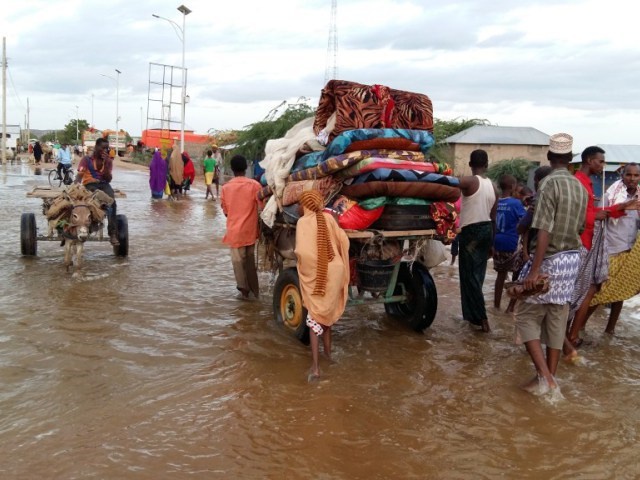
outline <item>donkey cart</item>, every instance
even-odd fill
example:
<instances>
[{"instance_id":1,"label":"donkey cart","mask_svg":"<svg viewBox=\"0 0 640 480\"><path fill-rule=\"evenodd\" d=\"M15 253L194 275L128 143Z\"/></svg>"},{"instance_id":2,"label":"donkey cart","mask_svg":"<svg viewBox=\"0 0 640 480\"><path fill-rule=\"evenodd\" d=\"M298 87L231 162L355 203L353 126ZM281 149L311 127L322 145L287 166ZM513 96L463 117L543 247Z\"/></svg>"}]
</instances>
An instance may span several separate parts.
<instances>
[{"instance_id":1,"label":"donkey cart","mask_svg":"<svg viewBox=\"0 0 640 480\"><path fill-rule=\"evenodd\" d=\"M435 318L438 303L436 286L421 256L424 246L435 237L435 230L378 231L373 230L345 230L350 241L351 278L348 305L384 304L385 311L390 317L405 321L414 330L420 332L431 326ZM275 284L273 296L274 319L304 343L308 343L309 333L306 323L307 310L303 306L297 270L291 263L296 262L293 252L295 241L295 231L292 225L280 224L276 234L275 249L281 260L279 274Z\"/></svg>"},{"instance_id":2,"label":"donkey cart","mask_svg":"<svg viewBox=\"0 0 640 480\"><path fill-rule=\"evenodd\" d=\"M73 186L62 189L38 186L26 194L28 198L40 198L43 202L42 212L47 218L46 234L40 233L34 213L25 213L21 214L20 233L21 254L25 256L37 256L37 241L56 241L66 245L65 264L68 260L66 256L70 244L76 245L77 268L81 265L82 245L85 241L98 242L109 241L109 237L104 235L103 211L110 199L102 192L98 191L80 201L74 194L75 189L81 187ZM128 227L127 217L120 214L116 216L119 245L113 246L113 251L116 256L127 257L129 248ZM73 218L80 215L75 214L76 208L79 213L86 211L86 225L75 225ZM68 208L60 209L60 214L52 215L52 208L55 203L62 203ZM123 192L115 190L116 198L126 198Z\"/></svg>"}]
</instances>

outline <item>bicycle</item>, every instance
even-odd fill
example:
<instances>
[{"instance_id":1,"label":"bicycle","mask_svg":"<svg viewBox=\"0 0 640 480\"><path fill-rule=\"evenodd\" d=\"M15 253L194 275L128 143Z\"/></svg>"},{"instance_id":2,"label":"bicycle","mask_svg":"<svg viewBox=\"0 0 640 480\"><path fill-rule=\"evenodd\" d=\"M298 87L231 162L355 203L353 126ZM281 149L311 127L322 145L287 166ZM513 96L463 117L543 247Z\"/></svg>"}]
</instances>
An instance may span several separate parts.
<instances>
[{"instance_id":1,"label":"bicycle","mask_svg":"<svg viewBox=\"0 0 640 480\"><path fill-rule=\"evenodd\" d=\"M74 180L74 174L73 170L71 166L62 169L63 173L63 178L58 177L58 170L54 169L50 170L48 177L49 184L53 187L60 187L64 182L64 185L71 185Z\"/></svg>"}]
</instances>

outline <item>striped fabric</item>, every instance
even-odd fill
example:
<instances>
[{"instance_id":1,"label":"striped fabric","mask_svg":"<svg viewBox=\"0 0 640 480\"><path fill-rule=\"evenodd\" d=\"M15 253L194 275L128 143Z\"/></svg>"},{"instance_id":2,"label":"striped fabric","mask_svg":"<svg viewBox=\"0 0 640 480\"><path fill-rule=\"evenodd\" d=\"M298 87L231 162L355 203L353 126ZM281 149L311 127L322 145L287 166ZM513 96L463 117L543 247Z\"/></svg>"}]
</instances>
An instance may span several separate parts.
<instances>
[{"instance_id":1,"label":"striped fabric","mask_svg":"<svg viewBox=\"0 0 640 480\"><path fill-rule=\"evenodd\" d=\"M546 293L527 297L522 300L528 303L543 304L555 304L562 305L570 302L580 263L580 254L577 250L560 252L544 259L540 269L540 273L548 274L550 287ZM530 271L532 263L531 258L523 267L520 273L519 280L524 280Z\"/></svg>"}]
</instances>

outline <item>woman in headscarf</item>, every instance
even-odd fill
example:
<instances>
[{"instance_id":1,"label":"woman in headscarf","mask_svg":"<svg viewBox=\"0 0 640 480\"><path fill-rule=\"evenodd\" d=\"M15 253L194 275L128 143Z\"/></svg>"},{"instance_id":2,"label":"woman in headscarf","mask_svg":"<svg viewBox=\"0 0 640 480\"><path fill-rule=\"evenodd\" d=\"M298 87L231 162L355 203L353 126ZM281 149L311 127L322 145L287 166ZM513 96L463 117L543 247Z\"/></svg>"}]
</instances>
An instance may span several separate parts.
<instances>
[{"instance_id":1,"label":"woman in headscarf","mask_svg":"<svg viewBox=\"0 0 640 480\"><path fill-rule=\"evenodd\" d=\"M172 196L182 192L184 164L182 160L182 157L178 149L174 147L170 157L169 164L170 190L171 188Z\"/></svg>"},{"instance_id":2,"label":"woman in headscarf","mask_svg":"<svg viewBox=\"0 0 640 480\"><path fill-rule=\"evenodd\" d=\"M182 153L182 159L184 167L183 170L183 180L182 187L184 192L188 191L193 183L195 179L195 168L193 163L187 151Z\"/></svg>"},{"instance_id":3,"label":"woman in headscarf","mask_svg":"<svg viewBox=\"0 0 640 480\"><path fill-rule=\"evenodd\" d=\"M312 353L312 365L309 379L314 379L320 376L318 360L319 354L319 336L323 337L324 354L331 359L331 327L343 314L348 296L349 270L349 239L331 215L323 213L324 201L322 194L315 190L304 191L300 202L304 214L298 221L296 227L296 245L297 267L303 304L309 310L306 322L309 327Z\"/></svg>"},{"instance_id":4,"label":"woman in headscarf","mask_svg":"<svg viewBox=\"0 0 640 480\"><path fill-rule=\"evenodd\" d=\"M162 199L167 179L167 162L163 159L159 150L156 150L153 155L150 165L149 164L150 176L149 183L153 199Z\"/></svg>"}]
</instances>

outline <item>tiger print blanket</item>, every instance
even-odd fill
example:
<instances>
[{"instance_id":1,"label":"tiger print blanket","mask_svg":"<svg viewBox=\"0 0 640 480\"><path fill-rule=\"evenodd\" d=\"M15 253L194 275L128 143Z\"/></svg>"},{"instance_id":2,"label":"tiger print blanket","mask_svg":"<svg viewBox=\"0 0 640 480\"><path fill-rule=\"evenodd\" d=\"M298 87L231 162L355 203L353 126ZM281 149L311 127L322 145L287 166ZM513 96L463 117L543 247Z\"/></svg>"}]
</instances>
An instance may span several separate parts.
<instances>
[{"instance_id":1,"label":"tiger print blanket","mask_svg":"<svg viewBox=\"0 0 640 480\"><path fill-rule=\"evenodd\" d=\"M329 136L329 141L344 131L367 128L399 128L415 130L433 130L433 109L431 101L427 95L392 89L382 85L376 85L370 86L343 80L330 80L322 90L313 126L314 131L317 135L326 127L330 116L336 112L336 124Z\"/></svg>"}]
</instances>

